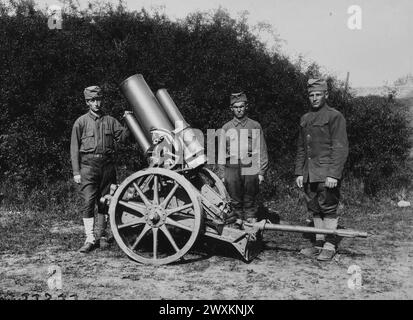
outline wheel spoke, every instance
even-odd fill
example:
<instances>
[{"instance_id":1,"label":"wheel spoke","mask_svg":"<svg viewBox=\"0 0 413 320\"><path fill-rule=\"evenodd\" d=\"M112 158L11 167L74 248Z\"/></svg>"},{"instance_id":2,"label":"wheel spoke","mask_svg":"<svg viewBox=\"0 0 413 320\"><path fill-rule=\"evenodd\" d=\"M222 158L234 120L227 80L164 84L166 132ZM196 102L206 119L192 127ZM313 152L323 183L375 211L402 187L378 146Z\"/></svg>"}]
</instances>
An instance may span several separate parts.
<instances>
[{"instance_id":1,"label":"wheel spoke","mask_svg":"<svg viewBox=\"0 0 413 320\"><path fill-rule=\"evenodd\" d=\"M118 224L118 228L119 230L124 228L129 227L135 226L139 224L145 223L145 221L144 217L139 217L141 218L136 218L129 222L119 225Z\"/></svg>"},{"instance_id":2,"label":"wheel spoke","mask_svg":"<svg viewBox=\"0 0 413 320\"><path fill-rule=\"evenodd\" d=\"M158 239L158 228L154 228L152 229L153 235L153 259L156 260L157 258Z\"/></svg>"},{"instance_id":3,"label":"wheel spoke","mask_svg":"<svg viewBox=\"0 0 413 320\"><path fill-rule=\"evenodd\" d=\"M123 206L141 214L142 215L144 215L146 210L146 208L145 206L140 204L136 202L128 202L121 200L120 199L118 203Z\"/></svg>"},{"instance_id":4,"label":"wheel spoke","mask_svg":"<svg viewBox=\"0 0 413 320\"><path fill-rule=\"evenodd\" d=\"M145 204L146 206L150 206L151 204L150 202L139 187L135 182L133 184L138 193L142 200Z\"/></svg>"},{"instance_id":5,"label":"wheel spoke","mask_svg":"<svg viewBox=\"0 0 413 320\"><path fill-rule=\"evenodd\" d=\"M159 182L159 176L157 175L156 174L154 178L153 189L154 196L153 200L153 204L159 205L159 191L158 189L159 185L158 180Z\"/></svg>"},{"instance_id":6,"label":"wheel spoke","mask_svg":"<svg viewBox=\"0 0 413 320\"><path fill-rule=\"evenodd\" d=\"M141 185L141 190L145 190L145 189L149 184L152 180L154 176L152 173L151 175L150 175L146 177ZM140 184L141 181L143 177L139 180L138 184Z\"/></svg>"},{"instance_id":7,"label":"wheel spoke","mask_svg":"<svg viewBox=\"0 0 413 320\"><path fill-rule=\"evenodd\" d=\"M179 184L175 182L175 184L174 186L167 196L160 205L161 207L165 209L168 205L170 201L175 193L179 186Z\"/></svg>"},{"instance_id":8,"label":"wheel spoke","mask_svg":"<svg viewBox=\"0 0 413 320\"><path fill-rule=\"evenodd\" d=\"M179 212L193 207L193 204L191 203L184 205L180 207L175 208L166 210L167 214L167 216L168 216L177 212Z\"/></svg>"},{"instance_id":9,"label":"wheel spoke","mask_svg":"<svg viewBox=\"0 0 413 320\"><path fill-rule=\"evenodd\" d=\"M192 228L182 224L170 218L167 218L166 221L167 224L177 227L181 229L182 229L192 232Z\"/></svg>"},{"instance_id":10,"label":"wheel spoke","mask_svg":"<svg viewBox=\"0 0 413 320\"><path fill-rule=\"evenodd\" d=\"M150 226L146 224L139 236L137 238L132 246L132 250L135 250L136 246L137 246L143 237L151 228Z\"/></svg>"},{"instance_id":11,"label":"wheel spoke","mask_svg":"<svg viewBox=\"0 0 413 320\"><path fill-rule=\"evenodd\" d=\"M173 238L171 234L165 225L162 225L160 228L167 238L177 253L179 250L179 248Z\"/></svg>"}]
</instances>

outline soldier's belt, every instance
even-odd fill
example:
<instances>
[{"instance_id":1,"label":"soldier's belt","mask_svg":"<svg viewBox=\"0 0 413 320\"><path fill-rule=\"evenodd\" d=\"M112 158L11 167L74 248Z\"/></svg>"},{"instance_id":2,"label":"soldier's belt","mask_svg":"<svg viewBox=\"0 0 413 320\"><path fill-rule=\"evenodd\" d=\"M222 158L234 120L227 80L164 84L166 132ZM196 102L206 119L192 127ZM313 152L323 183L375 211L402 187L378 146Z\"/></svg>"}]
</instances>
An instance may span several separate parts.
<instances>
[{"instance_id":1,"label":"soldier's belt","mask_svg":"<svg viewBox=\"0 0 413 320\"><path fill-rule=\"evenodd\" d=\"M113 156L110 154L95 154L89 153L87 154L81 154L82 159L86 159L101 158L110 158Z\"/></svg>"}]
</instances>

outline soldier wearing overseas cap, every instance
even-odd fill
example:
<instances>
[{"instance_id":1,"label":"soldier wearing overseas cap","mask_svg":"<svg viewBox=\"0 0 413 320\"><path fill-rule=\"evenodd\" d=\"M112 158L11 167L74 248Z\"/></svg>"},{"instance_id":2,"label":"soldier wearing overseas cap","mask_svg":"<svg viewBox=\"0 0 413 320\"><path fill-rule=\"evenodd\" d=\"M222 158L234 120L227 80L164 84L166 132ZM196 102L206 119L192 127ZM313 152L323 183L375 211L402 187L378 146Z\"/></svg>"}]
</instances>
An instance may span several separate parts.
<instances>
[{"instance_id":1,"label":"soldier wearing overseas cap","mask_svg":"<svg viewBox=\"0 0 413 320\"><path fill-rule=\"evenodd\" d=\"M247 117L248 105L247 95L243 92L231 94L230 101L230 107L234 117L221 128L225 133L226 139L222 139L226 144L224 149L221 144L220 151L225 150L226 159L224 167L224 182L230 196L234 214L233 219L237 218L251 222L256 222L258 207L256 199L259 189L259 184L264 181L264 176L268 166L268 156L267 149L261 125L257 122ZM229 219L228 223L234 222ZM254 138L254 128L256 136Z\"/></svg>"},{"instance_id":2,"label":"soldier wearing overseas cap","mask_svg":"<svg viewBox=\"0 0 413 320\"><path fill-rule=\"evenodd\" d=\"M80 191L83 201L82 212L86 238L84 245L80 248L80 252L89 252L99 246L101 249L105 249L109 246L106 235L107 217L103 206L99 201L100 197L109 193L110 185L116 183L116 172L114 162L114 158L116 147L116 143L127 139L129 135L129 131L125 128L114 118L103 113L102 108L102 92L99 86L91 86L84 89L84 95L89 111L77 119L74 124L71 137L71 159L74 178L75 182L80 185ZM96 203L98 207L98 211L95 229L94 213Z\"/></svg>"},{"instance_id":3,"label":"soldier wearing overseas cap","mask_svg":"<svg viewBox=\"0 0 413 320\"><path fill-rule=\"evenodd\" d=\"M295 170L296 182L299 188L303 188L306 196L307 209L312 214L315 228L336 229L338 224L337 210L340 195L339 190L344 165L348 155L348 142L346 128L346 121L341 113L326 103L328 97L327 84L323 79L309 79L308 84L308 93L311 106L311 110L301 117L300 122ZM307 256L317 256L318 261L330 261L334 256L337 248L337 240L335 236L317 234L314 245L300 251Z\"/></svg>"}]
</instances>

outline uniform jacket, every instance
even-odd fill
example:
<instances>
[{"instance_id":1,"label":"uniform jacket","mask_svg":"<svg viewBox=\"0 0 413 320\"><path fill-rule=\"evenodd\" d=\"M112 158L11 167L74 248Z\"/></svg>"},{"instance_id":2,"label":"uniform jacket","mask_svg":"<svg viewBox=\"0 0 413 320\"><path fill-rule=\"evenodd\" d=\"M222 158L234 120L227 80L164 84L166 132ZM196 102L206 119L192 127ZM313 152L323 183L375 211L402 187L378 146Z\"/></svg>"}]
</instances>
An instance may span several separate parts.
<instances>
[{"instance_id":1,"label":"uniform jacket","mask_svg":"<svg viewBox=\"0 0 413 320\"><path fill-rule=\"evenodd\" d=\"M92 153L97 154L111 155L115 153L115 142L125 141L129 135L129 131L119 123L119 121L109 115L97 116L90 112L88 112L77 119L74 124L71 136L71 156L73 175L79 174L80 170L80 154Z\"/></svg>"},{"instance_id":2,"label":"uniform jacket","mask_svg":"<svg viewBox=\"0 0 413 320\"><path fill-rule=\"evenodd\" d=\"M321 109L309 112L302 116L300 120L299 134L297 146L297 153L295 169L295 175L299 176L302 175L304 182L324 182L327 176L338 179L342 179L342 173L348 154L348 142L346 128L346 122L342 114L335 109L325 104Z\"/></svg>"},{"instance_id":3,"label":"uniform jacket","mask_svg":"<svg viewBox=\"0 0 413 320\"><path fill-rule=\"evenodd\" d=\"M251 166L251 161L258 158L259 159L257 165L258 169L256 174L264 175L268 167L268 155L267 148L261 125L258 122L246 117L240 121L235 117L222 127L226 134L226 139L220 139L220 152L225 149L226 166L238 166L241 164L247 166ZM248 145L241 145L241 139L240 129L247 129L248 137ZM259 133L259 145L254 145L254 142L258 140L253 139L252 129L257 129ZM232 148L230 145L238 142L238 148ZM244 154L248 159L241 159ZM241 152L245 147L247 152ZM221 144L225 142L225 147Z\"/></svg>"}]
</instances>

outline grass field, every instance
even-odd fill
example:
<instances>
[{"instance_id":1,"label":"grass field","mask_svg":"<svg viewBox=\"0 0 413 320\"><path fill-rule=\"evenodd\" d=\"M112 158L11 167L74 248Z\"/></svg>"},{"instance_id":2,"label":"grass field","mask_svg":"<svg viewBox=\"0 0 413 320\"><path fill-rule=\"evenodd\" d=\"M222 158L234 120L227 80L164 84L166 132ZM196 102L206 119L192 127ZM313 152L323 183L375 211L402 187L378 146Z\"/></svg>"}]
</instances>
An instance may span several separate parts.
<instances>
[{"instance_id":1,"label":"grass field","mask_svg":"<svg viewBox=\"0 0 413 320\"><path fill-rule=\"evenodd\" d=\"M31 298L36 293L43 297L47 292L53 297L63 294L67 296L74 294L80 299L413 299L413 237L412 233L413 219L411 208L399 208L391 201L377 203L367 199L356 203L345 203L340 209L341 224L347 227L369 232L371 236L367 239L344 239L334 261L323 263L300 256L298 250L307 243L301 234L278 233L269 231L264 234L264 249L256 259L249 263L244 263L232 249L207 252L200 245L188 255L185 263L163 266L139 265L128 259L114 242L108 251L97 250L87 255L76 252L84 240L80 216L74 211L29 212L0 211L0 255L0 293L2 298L22 298L25 293L29 293ZM282 219L295 224L305 225L306 214L299 199L288 198L278 201L267 202L266 206L273 211L277 211ZM63 286L61 290L49 291L47 283L50 265L58 265L62 271ZM361 290L350 290L347 284L350 277L346 270L354 264L361 268L362 286ZM410 195L407 200L413 201Z\"/></svg>"}]
</instances>

